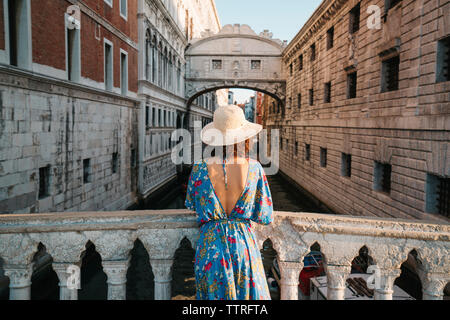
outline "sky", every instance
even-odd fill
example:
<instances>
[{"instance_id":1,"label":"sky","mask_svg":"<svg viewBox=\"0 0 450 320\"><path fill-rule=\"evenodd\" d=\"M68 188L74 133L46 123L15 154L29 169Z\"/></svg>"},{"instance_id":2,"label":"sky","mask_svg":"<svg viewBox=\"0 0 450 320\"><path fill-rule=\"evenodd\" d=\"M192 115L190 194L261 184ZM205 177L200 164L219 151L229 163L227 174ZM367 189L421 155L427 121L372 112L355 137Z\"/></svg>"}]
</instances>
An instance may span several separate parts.
<instances>
[{"instance_id":1,"label":"sky","mask_svg":"<svg viewBox=\"0 0 450 320\"><path fill-rule=\"evenodd\" d=\"M273 33L273 38L283 40L291 41L299 31L323 0L281 0L277 1L273 0L215 0L216 5L220 21L223 26L227 24L247 24L258 34L266 29ZM250 96L254 94L253 91L242 89L231 89L235 94L235 99L239 103L244 103Z\"/></svg>"}]
</instances>

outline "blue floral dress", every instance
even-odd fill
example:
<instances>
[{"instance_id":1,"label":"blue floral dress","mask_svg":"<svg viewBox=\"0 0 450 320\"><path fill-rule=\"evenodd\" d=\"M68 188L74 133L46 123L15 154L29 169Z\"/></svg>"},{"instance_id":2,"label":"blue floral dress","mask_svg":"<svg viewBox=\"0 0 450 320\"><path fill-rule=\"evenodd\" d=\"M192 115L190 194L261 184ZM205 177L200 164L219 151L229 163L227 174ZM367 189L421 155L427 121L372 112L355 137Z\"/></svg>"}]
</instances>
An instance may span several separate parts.
<instances>
[{"instance_id":1,"label":"blue floral dress","mask_svg":"<svg viewBox=\"0 0 450 320\"><path fill-rule=\"evenodd\" d=\"M247 180L243 191L231 213L228 217L214 190L208 175L207 165L205 161L196 162L193 166L188 184L185 205L189 209L197 212L200 225L200 237L196 246L195 262L196 298L203 300L270 300L270 295L260 254L252 227L251 221L261 224L266 225L273 221L273 209L271 195L267 179L261 164L257 160L249 159L249 166Z\"/></svg>"}]
</instances>

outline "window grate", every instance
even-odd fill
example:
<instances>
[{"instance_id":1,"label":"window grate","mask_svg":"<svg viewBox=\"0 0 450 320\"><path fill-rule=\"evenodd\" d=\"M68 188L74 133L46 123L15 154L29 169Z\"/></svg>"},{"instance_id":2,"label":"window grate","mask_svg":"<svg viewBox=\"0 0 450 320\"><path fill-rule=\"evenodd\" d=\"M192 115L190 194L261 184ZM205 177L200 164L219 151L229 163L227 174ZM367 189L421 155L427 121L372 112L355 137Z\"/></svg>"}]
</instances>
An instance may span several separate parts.
<instances>
[{"instance_id":1,"label":"window grate","mask_svg":"<svg viewBox=\"0 0 450 320\"><path fill-rule=\"evenodd\" d=\"M303 68L303 55L300 55L298 60L299 64L299 70L300 72Z\"/></svg>"},{"instance_id":2,"label":"window grate","mask_svg":"<svg viewBox=\"0 0 450 320\"><path fill-rule=\"evenodd\" d=\"M49 182L50 168L51 167L47 166L45 167L39 168L39 199L46 197L49 195Z\"/></svg>"},{"instance_id":3,"label":"window grate","mask_svg":"<svg viewBox=\"0 0 450 320\"><path fill-rule=\"evenodd\" d=\"M382 167L382 178L381 185L382 191L389 193L390 193L391 187L391 178L392 166L389 164L383 164Z\"/></svg>"},{"instance_id":4,"label":"window grate","mask_svg":"<svg viewBox=\"0 0 450 320\"><path fill-rule=\"evenodd\" d=\"M348 154L342 153L342 176L347 177L351 177L351 154Z\"/></svg>"},{"instance_id":5,"label":"window grate","mask_svg":"<svg viewBox=\"0 0 450 320\"><path fill-rule=\"evenodd\" d=\"M450 37L448 37L438 42L438 46L437 67L437 82L439 82L450 81Z\"/></svg>"},{"instance_id":6,"label":"window grate","mask_svg":"<svg viewBox=\"0 0 450 320\"><path fill-rule=\"evenodd\" d=\"M87 183L91 182L91 170L90 159L84 159L83 162L83 183Z\"/></svg>"},{"instance_id":7,"label":"window grate","mask_svg":"<svg viewBox=\"0 0 450 320\"><path fill-rule=\"evenodd\" d=\"M331 82L326 82L324 88L324 103L330 103L331 101Z\"/></svg>"},{"instance_id":8,"label":"window grate","mask_svg":"<svg viewBox=\"0 0 450 320\"><path fill-rule=\"evenodd\" d=\"M349 32L352 34L358 31L360 27L360 3L358 3L352 10L351 8L349 19Z\"/></svg>"},{"instance_id":9,"label":"window grate","mask_svg":"<svg viewBox=\"0 0 450 320\"><path fill-rule=\"evenodd\" d=\"M399 86L399 62L400 64L399 56L397 56L383 62L384 66L384 90L382 91L391 91L398 90Z\"/></svg>"},{"instance_id":10,"label":"window grate","mask_svg":"<svg viewBox=\"0 0 450 320\"><path fill-rule=\"evenodd\" d=\"M310 144L305 144L305 160L310 161L311 151Z\"/></svg>"},{"instance_id":11,"label":"window grate","mask_svg":"<svg viewBox=\"0 0 450 320\"><path fill-rule=\"evenodd\" d=\"M333 48L334 44L334 27L331 27L327 32L327 50Z\"/></svg>"},{"instance_id":12,"label":"window grate","mask_svg":"<svg viewBox=\"0 0 450 320\"><path fill-rule=\"evenodd\" d=\"M357 72L354 72L347 75L347 98L350 99L356 98L357 92Z\"/></svg>"},{"instance_id":13,"label":"window grate","mask_svg":"<svg viewBox=\"0 0 450 320\"><path fill-rule=\"evenodd\" d=\"M301 106L301 94L298 94L297 99L297 106L300 110Z\"/></svg>"},{"instance_id":14,"label":"window grate","mask_svg":"<svg viewBox=\"0 0 450 320\"><path fill-rule=\"evenodd\" d=\"M320 166L322 167L326 167L327 165L327 149L321 147L320 150Z\"/></svg>"},{"instance_id":15,"label":"window grate","mask_svg":"<svg viewBox=\"0 0 450 320\"><path fill-rule=\"evenodd\" d=\"M437 193L438 197L437 198L437 207L438 213L446 217L450 217L450 178L439 178L439 181Z\"/></svg>"},{"instance_id":16,"label":"window grate","mask_svg":"<svg viewBox=\"0 0 450 320\"><path fill-rule=\"evenodd\" d=\"M313 89L309 89L309 105L312 106L314 105L314 91Z\"/></svg>"},{"instance_id":17,"label":"window grate","mask_svg":"<svg viewBox=\"0 0 450 320\"><path fill-rule=\"evenodd\" d=\"M312 44L310 48L311 52L311 55L310 60L313 61L316 59L316 48L315 44Z\"/></svg>"}]
</instances>

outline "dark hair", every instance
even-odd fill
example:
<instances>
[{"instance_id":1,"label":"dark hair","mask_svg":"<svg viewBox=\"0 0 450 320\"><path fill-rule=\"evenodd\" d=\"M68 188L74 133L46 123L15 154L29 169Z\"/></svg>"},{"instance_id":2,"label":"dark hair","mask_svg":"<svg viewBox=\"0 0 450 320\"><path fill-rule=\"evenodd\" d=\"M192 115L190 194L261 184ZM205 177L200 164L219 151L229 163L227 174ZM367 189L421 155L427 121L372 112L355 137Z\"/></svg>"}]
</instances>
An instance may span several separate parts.
<instances>
[{"instance_id":1,"label":"dark hair","mask_svg":"<svg viewBox=\"0 0 450 320\"><path fill-rule=\"evenodd\" d=\"M229 155L229 156L234 157L239 155L248 158L249 156L250 151L252 143L250 139L248 139L244 141L239 143L233 144L235 145L223 146L223 148L222 152L223 157L228 156L227 154L227 148L228 148L233 150L231 155ZM244 155L240 154L239 153L238 146L244 143ZM242 147L243 146L239 147L242 148ZM215 151L214 154L216 153Z\"/></svg>"}]
</instances>

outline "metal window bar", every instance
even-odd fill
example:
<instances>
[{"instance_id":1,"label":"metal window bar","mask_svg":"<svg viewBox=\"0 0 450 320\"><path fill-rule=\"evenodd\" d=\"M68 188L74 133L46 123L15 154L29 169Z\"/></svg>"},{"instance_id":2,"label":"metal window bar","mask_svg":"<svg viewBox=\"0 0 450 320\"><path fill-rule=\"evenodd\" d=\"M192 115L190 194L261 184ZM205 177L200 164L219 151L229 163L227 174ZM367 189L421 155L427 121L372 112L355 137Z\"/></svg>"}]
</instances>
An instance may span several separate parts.
<instances>
[{"instance_id":1,"label":"metal window bar","mask_svg":"<svg viewBox=\"0 0 450 320\"><path fill-rule=\"evenodd\" d=\"M387 91L391 91L398 90L399 86L399 57L397 56L386 61L386 80L387 88L386 86Z\"/></svg>"},{"instance_id":2,"label":"metal window bar","mask_svg":"<svg viewBox=\"0 0 450 320\"><path fill-rule=\"evenodd\" d=\"M443 60L443 76L446 81L450 81L450 37L449 37L444 40L443 41L444 48L443 51L444 51L443 54L444 55Z\"/></svg>"},{"instance_id":3,"label":"metal window bar","mask_svg":"<svg viewBox=\"0 0 450 320\"><path fill-rule=\"evenodd\" d=\"M438 194L437 205L438 213L446 217L450 217L450 178L439 178L439 183L437 192Z\"/></svg>"},{"instance_id":4,"label":"metal window bar","mask_svg":"<svg viewBox=\"0 0 450 320\"><path fill-rule=\"evenodd\" d=\"M382 190L385 192L389 193L391 189L391 176L392 166L389 164L383 164L382 171L383 176L382 177L382 184L381 182Z\"/></svg>"}]
</instances>

